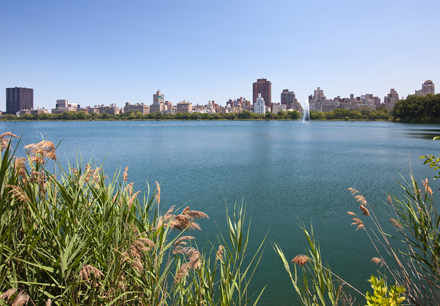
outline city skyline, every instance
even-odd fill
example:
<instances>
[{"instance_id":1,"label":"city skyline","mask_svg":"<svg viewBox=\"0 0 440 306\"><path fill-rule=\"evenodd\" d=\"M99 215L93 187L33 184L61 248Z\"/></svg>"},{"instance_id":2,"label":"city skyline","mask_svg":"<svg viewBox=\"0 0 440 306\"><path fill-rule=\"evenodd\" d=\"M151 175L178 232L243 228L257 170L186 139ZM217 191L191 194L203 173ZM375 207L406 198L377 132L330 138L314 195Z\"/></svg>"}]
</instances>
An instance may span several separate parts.
<instances>
[{"instance_id":1,"label":"city skyline","mask_svg":"<svg viewBox=\"0 0 440 306\"><path fill-rule=\"evenodd\" d=\"M3 72L0 76L0 88L25 87L34 89L34 105L51 109L56 99L68 99L73 103L84 105L116 104L120 106L126 102L152 104L152 95L159 87L173 104L186 100L194 104L205 104L212 99L221 105L233 97L253 98L251 83L260 78L266 78L272 82L272 102L280 102L279 92L287 88L295 92L296 97L302 105L317 87L325 89L327 97L372 94L384 98L393 87L403 98L421 88L420 84L429 79L438 82L440 75L439 42L432 38L432 29L440 28L440 22L434 13L440 8L438 1L427 1L424 6L412 1L374 1L367 3L355 3L350 1L301 3L277 0L269 3L261 1L229 1L217 2L191 1L183 3L168 0L159 2L135 1L130 7L121 2L109 1L65 3L54 1L44 3L15 1L2 3L0 7L0 64ZM6 97L0 94L0 110L6 111Z\"/></svg>"}]
</instances>

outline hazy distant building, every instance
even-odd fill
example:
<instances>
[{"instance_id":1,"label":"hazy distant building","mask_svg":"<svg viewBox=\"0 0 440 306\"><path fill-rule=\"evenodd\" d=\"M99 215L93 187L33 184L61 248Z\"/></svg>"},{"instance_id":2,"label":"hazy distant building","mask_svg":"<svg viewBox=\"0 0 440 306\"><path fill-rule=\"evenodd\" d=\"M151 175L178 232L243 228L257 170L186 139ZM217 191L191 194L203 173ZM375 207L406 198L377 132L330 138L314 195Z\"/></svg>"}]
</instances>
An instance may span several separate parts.
<instances>
[{"instance_id":1,"label":"hazy distant building","mask_svg":"<svg viewBox=\"0 0 440 306\"><path fill-rule=\"evenodd\" d=\"M9 114L14 114L14 115L18 112L22 110L29 110L33 109L33 89L29 88L16 87L14 88L6 88L6 113Z\"/></svg>"},{"instance_id":2,"label":"hazy distant building","mask_svg":"<svg viewBox=\"0 0 440 306\"><path fill-rule=\"evenodd\" d=\"M63 107L67 108L68 106L68 100L66 99L57 99L56 102L56 108L60 108Z\"/></svg>"},{"instance_id":3,"label":"hazy distant building","mask_svg":"<svg viewBox=\"0 0 440 306\"><path fill-rule=\"evenodd\" d=\"M167 108L164 102L164 94L161 94L159 90L155 93L157 94L153 94L153 104L150 105L150 113L162 112L163 111L167 109Z\"/></svg>"},{"instance_id":4,"label":"hazy distant building","mask_svg":"<svg viewBox=\"0 0 440 306\"><path fill-rule=\"evenodd\" d=\"M256 80L258 81L253 83L253 104L255 104L257 99L261 93L261 98L265 101L265 105L270 108L272 103L271 96L271 82L266 79L262 78L264 79L258 79Z\"/></svg>"},{"instance_id":5,"label":"hazy distant building","mask_svg":"<svg viewBox=\"0 0 440 306\"><path fill-rule=\"evenodd\" d=\"M281 94L281 104L285 104L287 109L291 109L296 110L301 113L303 109L301 105L297 100L294 92L284 88Z\"/></svg>"},{"instance_id":6,"label":"hazy distant building","mask_svg":"<svg viewBox=\"0 0 440 306\"><path fill-rule=\"evenodd\" d=\"M286 105L289 110L293 104L293 103L296 99L295 94L293 91L289 91L288 89L283 89L283 90L281 94L281 104L282 104Z\"/></svg>"},{"instance_id":7,"label":"hazy distant building","mask_svg":"<svg viewBox=\"0 0 440 306\"><path fill-rule=\"evenodd\" d=\"M265 101L261 94L259 92L258 95L254 103L254 113L266 114L266 108L267 110L266 106Z\"/></svg>"},{"instance_id":8,"label":"hazy distant building","mask_svg":"<svg viewBox=\"0 0 440 306\"><path fill-rule=\"evenodd\" d=\"M275 114L279 112L280 111L286 111L287 109L287 105L285 104L276 103L272 103L272 113L276 113Z\"/></svg>"},{"instance_id":9,"label":"hazy distant building","mask_svg":"<svg viewBox=\"0 0 440 306\"><path fill-rule=\"evenodd\" d=\"M320 87L317 87L317 90L314 90L314 97L313 99L315 103L324 101L325 99L326 101L326 96L324 95L323 90L320 89Z\"/></svg>"},{"instance_id":10,"label":"hazy distant building","mask_svg":"<svg viewBox=\"0 0 440 306\"><path fill-rule=\"evenodd\" d=\"M157 94L153 94L153 104L164 103L164 94L161 94L159 90L155 93Z\"/></svg>"},{"instance_id":11,"label":"hazy distant building","mask_svg":"<svg viewBox=\"0 0 440 306\"><path fill-rule=\"evenodd\" d=\"M140 112L143 114L149 114L150 108L148 105L144 105L144 103L137 103L133 105L128 102L126 102L124 108L124 113L133 112Z\"/></svg>"},{"instance_id":12,"label":"hazy distant building","mask_svg":"<svg viewBox=\"0 0 440 306\"><path fill-rule=\"evenodd\" d=\"M116 104L113 103L108 106L102 105L100 106L96 105L93 107L89 107L88 109L88 113L91 114L91 113L106 114L112 115L119 114L119 109L116 105Z\"/></svg>"},{"instance_id":13,"label":"hazy distant building","mask_svg":"<svg viewBox=\"0 0 440 306\"><path fill-rule=\"evenodd\" d=\"M51 112L51 113L55 114L59 114L64 112L73 111L78 111L79 105L75 103L68 103L68 100L66 99L57 99L56 102L56 108L52 109Z\"/></svg>"},{"instance_id":14,"label":"hazy distant building","mask_svg":"<svg viewBox=\"0 0 440 306\"><path fill-rule=\"evenodd\" d=\"M415 95L422 96L427 96L425 95L430 94L434 95L435 93L435 89L434 84L431 80L427 80L422 84L422 88L421 90L417 90L415 91Z\"/></svg>"},{"instance_id":15,"label":"hazy distant building","mask_svg":"<svg viewBox=\"0 0 440 306\"><path fill-rule=\"evenodd\" d=\"M398 93L394 90L396 89L391 89L389 94L388 95L384 97L384 103L386 108L390 111L393 109L396 103L399 99Z\"/></svg>"},{"instance_id":16,"label":"hazy distant building","mask_svg":"<svg viewBox=\"0 0 440 306\"><path fill-rule=\"evenodd\" d=\"M178 102L177 105L177 112L184 113L188 113L192 112L192 105L191 103L184 100L182 102Z\"/></svg>"}]
</instances>

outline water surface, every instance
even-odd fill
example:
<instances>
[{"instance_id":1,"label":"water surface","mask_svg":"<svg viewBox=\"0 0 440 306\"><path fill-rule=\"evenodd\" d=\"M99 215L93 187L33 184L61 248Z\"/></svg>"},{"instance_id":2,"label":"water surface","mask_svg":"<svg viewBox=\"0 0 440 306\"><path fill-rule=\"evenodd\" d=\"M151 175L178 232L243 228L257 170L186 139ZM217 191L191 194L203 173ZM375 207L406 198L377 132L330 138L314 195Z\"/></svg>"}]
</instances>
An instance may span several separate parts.
<instances>
[{"instance_id":1,"label":"water surface","mask_svg":"<svg viewBox=\"0 0 440 306\"><path fill-rule=\"evenodd\" d=\"M371 260L376 254L364 232L355 230L347 211L358 211L358 205L347 190L349 186L359 189L385 224L389 218L383 211L386 194L400 192L395 180L401 173L406 175L410 168L420 180L435 174L419 160L420 155L437 154L440 143L431 140L440 130L436 125L418 125L377 122L313 122L309 124L293 121L118 121L109 122L0 122L0 132L11 131L23 137L19 147L42 140L41 135L55 143L61 142L57 150L58 157L62 164L74 161L79 153L86 162L92 157L99 162L105 161L105 171L111 175L117 169L129 166L129 180L134 181L136 190L145 190L147 181L153 187L157 180L161 185L162 207L187 205L208 214L211 219L200 222L203 232L195 233L199 245L209 246L208 240L214 241L219 229L225 230L225 206L244 201L252 221L250 251L254 250L269 230L266 249L251 290L268 285L259 305L294 305L298 304L288 277L281 263L271 247L271 242L278 242L289 259L305 251L305 239L298 225L303 222L309 227L312 223L324 258L337 274L364 292L370 288L367 279L379 269ZM435 181L433 190L440 188Z\"/></svg>"}]
</instances>

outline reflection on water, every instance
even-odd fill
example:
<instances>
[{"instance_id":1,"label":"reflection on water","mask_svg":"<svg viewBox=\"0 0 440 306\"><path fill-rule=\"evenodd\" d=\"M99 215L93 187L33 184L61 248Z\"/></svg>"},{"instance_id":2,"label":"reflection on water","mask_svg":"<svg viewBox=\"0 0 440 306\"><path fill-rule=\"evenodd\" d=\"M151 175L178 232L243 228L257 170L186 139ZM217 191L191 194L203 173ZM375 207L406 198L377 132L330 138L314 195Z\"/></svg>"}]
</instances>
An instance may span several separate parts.
<instances>
[{"instance_id":1,"label":"reflection on water","mask_svg":"<svg viewBox=\"0 0 440 306\"><path fill-rule=\"evenodd\" d=\"M433 140L432 139L437 136L440 136L440 129L436 128L432 128L434 129L425 129L413 130L409 129L405 131L404 137L420 138L429 139Z\"/></svg>"}]
</instances>

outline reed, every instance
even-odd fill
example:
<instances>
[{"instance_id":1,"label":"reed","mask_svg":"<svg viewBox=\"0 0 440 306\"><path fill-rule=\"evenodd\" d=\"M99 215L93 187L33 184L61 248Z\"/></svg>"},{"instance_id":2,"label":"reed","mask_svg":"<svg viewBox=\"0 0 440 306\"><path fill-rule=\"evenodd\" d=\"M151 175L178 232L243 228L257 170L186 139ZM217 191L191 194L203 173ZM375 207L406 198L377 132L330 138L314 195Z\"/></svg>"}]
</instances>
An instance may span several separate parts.
<instances>
[{"instance_id":1,"label":"reed","mask_svg":"<svg viewBox=\"0 0 440 306\"><path fill-rule=\"evenodd\" d=\"M227 217L230 241L222 240L209 251L202 251L197 248L195 234L201 227L195 221L209 217L204 213L187 207L177 213L174 206L162 213L160 207L160 185L156 182L156 188L150 196L148 189L143 203L138 199L139 191L134 191L133 183L129 183L128 167L122 174L118 170L112 179L107 178L101 167L83 166L77 162L75 166L64 169L57 163L56 146L48 140L25 146L27 158L17 158L11 144L12 133L0 134L2 149L0 168L0 294L0 300L9 305L224 305L245 305L257 302L261 292L251 298L247 296L249 283L261 257L261 246L257 258L247 265L243 262L249 237L249 228L244 232L243 226L246 222L242 206L238 218ZM57 175L47 170L54 163Z\"/></svg>"}]
</instances>

